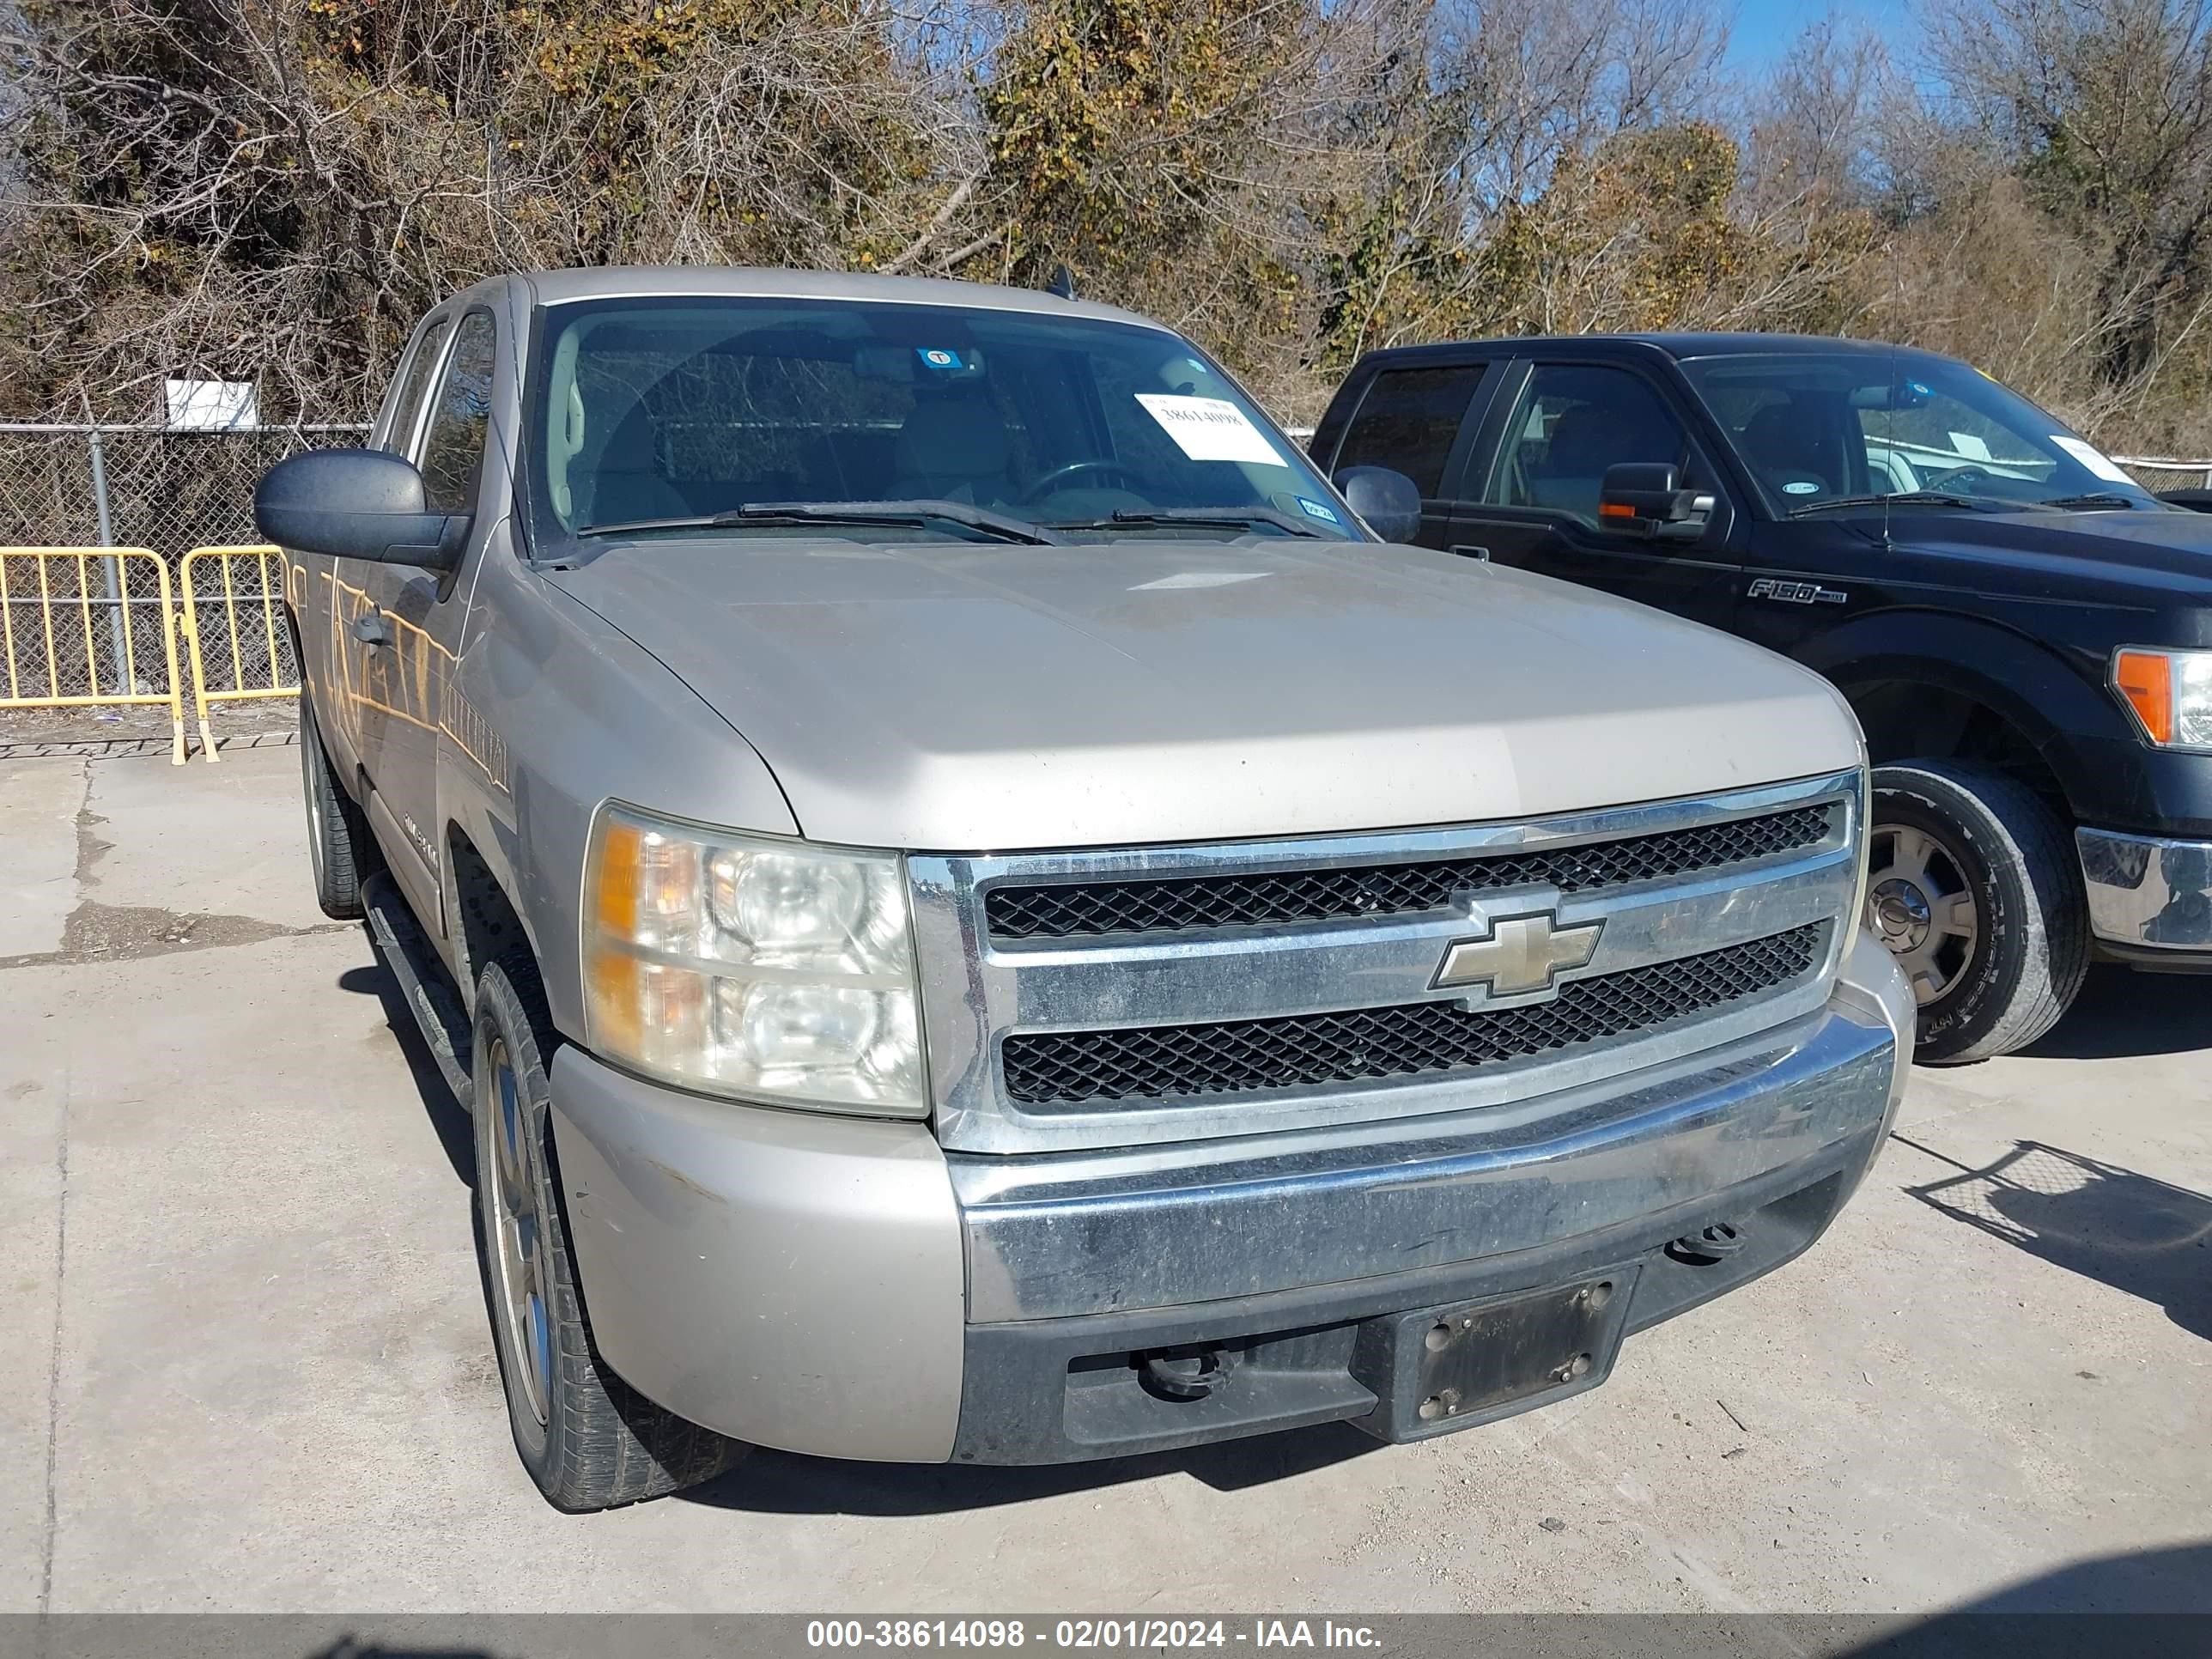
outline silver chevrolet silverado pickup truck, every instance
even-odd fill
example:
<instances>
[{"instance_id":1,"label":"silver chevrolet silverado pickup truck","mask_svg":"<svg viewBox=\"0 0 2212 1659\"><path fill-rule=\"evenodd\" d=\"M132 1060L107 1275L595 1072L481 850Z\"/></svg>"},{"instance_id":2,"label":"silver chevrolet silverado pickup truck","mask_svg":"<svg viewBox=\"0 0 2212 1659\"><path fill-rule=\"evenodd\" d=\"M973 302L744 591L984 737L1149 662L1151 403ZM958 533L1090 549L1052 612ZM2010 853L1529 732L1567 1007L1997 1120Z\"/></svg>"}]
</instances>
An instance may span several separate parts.
<instances>
[{"instance_id":1,"label":"silver chevrolet silverado pickup truck","mask_svg":"<svg viewBox=\"0 0 2212 1659\"><path fill-rule=\"evenodd\" d=\"M1200 350L1146 319L1053 295L948 283L732 270L607 270L499 277L438 306L416 331L366 448L297 456L262 481L258 521L284 548L304 684L301 745L315 882L331 915L363 915L475 1125L477 1228L490 1322L520 1457L551 1503L579 1510L643 1498L720 1472L749 1443L866 1460L1029 1463L1103 1457L1336 1420L1411 1441L1571 1395L1606 1379L1623 1338L1788 1261L1817 1238L1868 1170L1899 1102L1915 1009L1889 955L1861 929L1867 774L1855 720L1825 682L1760 649L1588 590L1408 546L1406 481L1370 469L1328 481Z\"/></svg>"}]
</instances>

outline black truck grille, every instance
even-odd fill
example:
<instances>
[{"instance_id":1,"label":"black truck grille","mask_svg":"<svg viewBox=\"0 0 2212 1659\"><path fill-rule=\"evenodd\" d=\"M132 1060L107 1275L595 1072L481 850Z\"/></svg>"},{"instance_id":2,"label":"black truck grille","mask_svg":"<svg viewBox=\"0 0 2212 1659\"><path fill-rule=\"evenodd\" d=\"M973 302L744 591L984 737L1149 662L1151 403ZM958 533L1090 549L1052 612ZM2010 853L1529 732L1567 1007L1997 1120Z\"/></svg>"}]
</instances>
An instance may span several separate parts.
<instances>
[{"instance_id":1,"label":"black truck grille","mask_svg":"<svg viewBox=\"0 0 2212 1659\"><path fill-rule=\"evenodd\" d=\"M1176 1097L1405 1077L1477 1067L1652 1030L1787 984L1812 972L1821 957L1826 924L1817 923L1769 938L1568 984L1547 1004L1471 1013L1444 1000L1336 1012L1149 1028L1010 1035L1001 1050L1008 1095L1031 1105L1082 1104L1116 1099Z\"/></svg>"},{"instance_id":2,"label":"black truck grille","mask_svg":"<svg viewBox=\"0 0 2212 1659\"><path fill-rule=\"evenodd\" d=\"M1834 832L1841 807L1832 803L1680 830L1573 846L1430 860L1260 873L996 887L987 894L986 911L990 933L1004 939L1048 939L1304 922L1439 911L1449 908L1455 894L1546 883L1567 894L1651 878L1707 872L1817 846Z\"/></svg>"}]
</instances>

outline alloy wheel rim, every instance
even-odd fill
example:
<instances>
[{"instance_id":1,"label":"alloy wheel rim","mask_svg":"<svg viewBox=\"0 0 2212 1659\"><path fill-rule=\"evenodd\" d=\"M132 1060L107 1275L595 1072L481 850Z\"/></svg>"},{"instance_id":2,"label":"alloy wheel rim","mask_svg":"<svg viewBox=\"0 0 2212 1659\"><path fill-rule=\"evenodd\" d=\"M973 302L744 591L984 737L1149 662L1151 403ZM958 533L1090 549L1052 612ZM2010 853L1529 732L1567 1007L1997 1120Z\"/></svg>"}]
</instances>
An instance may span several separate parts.
<instances>
[{"instance_id":1,"label":"alloy wheel rim","mask_svg":"<svg viewBox=\"0 0 2212 1659\"><path fill-rule=\"evenodd\" d=\"M322 810L316 796L313 759L304 745L313 738L302 734L302 763L312 871L319 887L323 884L326 871L325 824Z\"/></svg>"},{"instance_id":2,"label":"alloy wheel rim","mask_svg":"<svg viewBox=\"0 0 2212 1659\"><path fill-rule=\"evenodd\" d=\"M504 1042L494 1038L486 1054L492 1081L490 1136L494 1159L492 1200L501 1307L514 1367L524 1401L540 1425L548 1422L551 1352L544 1270L544 1239L538 1200L537 1163L514 1067Z\"/></svg>"},{"instance_id":3,"label":"alloy wheel rim","mask_svg":"<svg viewBox=\"0 0 2212 1659\"><path fill-rule=\"evenodd\" d=\"M1897 958L1921 1006L1936 1000L1958 984L1978 953L1980 928L1979 909L1962 859L1940 838L1913 825L1876 823L1874 830L1864 923Z\"/></svg>"}]
</instances>

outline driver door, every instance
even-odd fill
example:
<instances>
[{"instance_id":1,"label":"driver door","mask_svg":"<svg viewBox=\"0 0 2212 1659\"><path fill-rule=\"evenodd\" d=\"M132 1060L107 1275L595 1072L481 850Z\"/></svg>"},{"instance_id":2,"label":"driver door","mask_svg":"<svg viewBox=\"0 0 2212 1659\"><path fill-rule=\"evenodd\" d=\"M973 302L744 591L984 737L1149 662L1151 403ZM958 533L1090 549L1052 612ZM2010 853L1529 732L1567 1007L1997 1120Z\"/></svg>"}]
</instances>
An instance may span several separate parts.
<instances>
[{"instance_id":1,"label":"driver door","mask_svg":"<svg viewBox=\"0 0 2212 1659\"><path fill-rule=\"evenodd\" d=\"M361 760L370 784L367 815L418 917L434 927L441 924L442 851L436 781L438 740L465 616L468 554L457 569L443 572L397 565L359 565L365 601L353 630L363 654ZM496 327L490 312L471 311L456 325L410 454L422 475L428 511L454 514L478 514L478 496L495 362Z\"/></svg>"},{"instance_id":2,"label":"driver door","mask_svg":"<svg viewBox=\"0 0 2212 1659\"><path fill-rule=\"evenodd\" d=\"M379 573L375 567L356 561L334 559L322 578L331 586L324 648L331 694L325 704L333 726L334 750L345 756L349 775L362 762L365 726L383 718L371 702L381 701L386 662L369 644L377 630L365 620L378 606L370 586ZM371 440L372 447L404 457L410 456L433 378L442 364L453 324L450 315L425 320L396 380L384 414Z\"/></svg>"},{"instance_id":3,"label":"driver door","mask_svg":"<svg viewBox=\"0 0 2212 1659\"><path fill-rule=\"evenodd\" d=\"M1587 585L1712 626L1728 628L1734 622L1742 562L1731 544L1735 519L1728 491L1689 434L1687 424L1668 390L1627 365L1563 360L1517 362L1500 395L1505 415L1487 437L1487 477L1478 455L1467 501L1453 514L1451 550ZM1596 507L1605 470L1628 462L1662 462L1680 467L1684 485L1711 493L1715 505L1703 537L1693 542L1660 541L1601 527Z\"/></svg>"}]
</instances>

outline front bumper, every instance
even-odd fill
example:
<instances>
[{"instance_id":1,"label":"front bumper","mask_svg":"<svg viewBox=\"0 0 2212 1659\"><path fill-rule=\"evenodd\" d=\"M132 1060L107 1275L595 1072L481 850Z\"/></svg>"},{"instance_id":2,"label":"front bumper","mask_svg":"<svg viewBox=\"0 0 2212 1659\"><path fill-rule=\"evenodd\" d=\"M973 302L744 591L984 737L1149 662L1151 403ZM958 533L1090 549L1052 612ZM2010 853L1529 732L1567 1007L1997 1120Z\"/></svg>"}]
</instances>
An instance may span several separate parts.
<instances>
[{"instance_id":1,"label":"front bumper","mask_svg":"<svg viewBox=\"0 0 2212 1659\"><path fill-rule=\"evenodd\" d=\"M1411 1122L1066 1156L946 1158L923 1127L716 1103L640 1081L567 1047L552 1071L555 1132L574 1249L600 1353L630 1384L679 1415L751 1443L818 1455L893 1461L1054 1462L1150 1449L1379 1412L1352 1358L1362 1322L1403 1310L1572 1281L1592 1268L1626 1272L1632 1330L1668 1317L1788 1260L1815 1239L1869 1167L1902 1095L1915 1009L1888 953L1860 934L1824 1010L1759 1036L1582 1092ZM1139 1387L1132 1355L1182 1344L1236 1346L1237 1384L1194 1402L1164 1400ZM1690 1267L1662 1254L1668 1242L1719 1219L1747 1224L1745 1248L1710 1267Z\"/></svg>"},{"instance_id":2,"label":"front bumper","mask_svg":"<svg viewBox=\"0 0 2212 1659\"><path fill-rule=\"evenodd\" d=\"M2179 964L2194 956L2212 963L2212 842L2160 839L2078 827L2075 836L2085 879L2093 933L2116 956L2154 965L2169 957Z\"/></svg>"}]
</instances>

